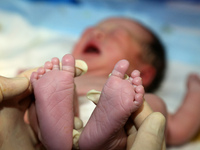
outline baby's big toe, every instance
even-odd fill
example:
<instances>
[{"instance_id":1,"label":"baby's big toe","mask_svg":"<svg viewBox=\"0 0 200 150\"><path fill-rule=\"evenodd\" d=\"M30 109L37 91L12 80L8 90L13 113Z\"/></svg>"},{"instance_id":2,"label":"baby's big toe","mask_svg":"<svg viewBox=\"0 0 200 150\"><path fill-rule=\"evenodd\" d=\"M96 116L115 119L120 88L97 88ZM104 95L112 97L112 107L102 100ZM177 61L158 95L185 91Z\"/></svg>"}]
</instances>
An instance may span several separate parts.
<instances>
[{"instance_id":1,"label":"baby's big toe","mask_svg":"<svg viewBox=\"0 0 200 150\"><path fill-rule=\"evenodd\" d=\"M127 70L128 70L129 64L130 63L126 60L120 60L115 66L111 74L113 76L119 77L119 78L123 79Z\"/></svg>"},{"instance_id":2,"label":"baby's big toe","mask_svg":"<svg viewBox=\"0 0 200 150\"><path fill-rule=\"evenodd\" d=\"M69 54L67 54L63 56L62 61L62 70L64 71L68 71L74 73L75 69L75 60L73 56Z\"/></svg>"}]
</instances>

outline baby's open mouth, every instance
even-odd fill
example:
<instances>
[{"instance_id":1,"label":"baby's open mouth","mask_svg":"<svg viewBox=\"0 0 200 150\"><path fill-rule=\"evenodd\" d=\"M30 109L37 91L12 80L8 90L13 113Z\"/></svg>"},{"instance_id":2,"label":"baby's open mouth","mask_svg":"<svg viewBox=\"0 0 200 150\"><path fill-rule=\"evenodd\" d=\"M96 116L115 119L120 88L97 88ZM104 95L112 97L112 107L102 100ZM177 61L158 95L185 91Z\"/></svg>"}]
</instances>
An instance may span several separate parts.
<instances>
[{"instance_id":1,"label":"baby's open mouth","mask_svg":"<svg viewBox=\"0 0 200 150\"><path fill-rule=\"evenodd\" d=\"M93 45L89 45L85 48L84 53L91 54L100 54L100 50L95 46Z\"/></svg>"}]
</instances>

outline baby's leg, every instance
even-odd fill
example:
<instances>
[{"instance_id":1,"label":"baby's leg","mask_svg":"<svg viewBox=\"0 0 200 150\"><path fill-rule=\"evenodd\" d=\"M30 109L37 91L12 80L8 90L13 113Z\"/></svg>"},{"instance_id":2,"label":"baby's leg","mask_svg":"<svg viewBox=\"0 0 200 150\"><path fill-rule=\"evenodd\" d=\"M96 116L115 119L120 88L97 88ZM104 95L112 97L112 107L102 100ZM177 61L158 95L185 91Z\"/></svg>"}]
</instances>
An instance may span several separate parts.
<instances>
[{"instance_id":1,"label":"baby's leg","mask_svg":"<svg viewBox=\"0 0 200 150\"><path fill-rule=\"evenodd\" d=\"M126 80L124 79L125 73L129 67L129 63L125 60L120 60L116 65L111 75L104 86L100 99L90 119L84 129L79 140L79 145L81 149L121 149L125 148L126 144L126 134L124 130L124 126L129 118L133 112L137 110L141 105L143 101L144 90L141 79L138 71L133 71L130 78Z\"/></svg>"},{"instance_id":2,"label":"baby's leg","mask_svg":"<svg viewBox=\"0 0 200 150\"><path fill-rule=\"evenodd\" d=\"M36 108L41 135L41 139L44 145L49 149L72 149L72 134L74 117L73 110L73 106L74 84L74 75L75 61L72 55L65 55L62 59L62 68L60 68L59 58L54 58L49 62L45 63L44 67L37 69L39 70L31 75L31 81L34 89Z\"/></svg>"}]
</instances>

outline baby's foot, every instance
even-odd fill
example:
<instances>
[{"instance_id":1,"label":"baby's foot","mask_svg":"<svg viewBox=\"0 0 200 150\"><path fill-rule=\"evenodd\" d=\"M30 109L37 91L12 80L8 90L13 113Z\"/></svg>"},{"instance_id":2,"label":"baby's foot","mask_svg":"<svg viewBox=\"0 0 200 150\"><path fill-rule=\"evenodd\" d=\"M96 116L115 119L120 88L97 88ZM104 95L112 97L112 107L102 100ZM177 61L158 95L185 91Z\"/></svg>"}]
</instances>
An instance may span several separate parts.
<instances>
[{"instance_id":1,"label":"baby's foot","mask_svg":"<svg viewBox=\"0 0 200 150\"><path fill-rule=\"evenodd\" d=\"M74 58L70 55L65 55L62 59L62 68L60 68L60 63L58 58L54 58L49 62L45 63L44 67L37 69L39 70L31 75L31 82L33 86L36 100L36 108L41 135L41 139L43 144L49 149L72 149L72 134L74 117L73 110L73 105L74 83L74 72L75 62Z\"/></svg>"},{"instance_id":2,"label":"baby's foot","mask_svg":"<svg viewBox=\"0 0 200 150\"><path fill-rule=\"evenodd\" d=\"M116 65L111 75L104 86L100 99L90 119L84 129L79 140L79 145L81 149L121 149L125 148L126 144L126 134L124 130L124 126L131 115L134 112L140 107L143 101L144 91L141 80L139 71L133 71L130 78L126 80L124 77L129 65L128 61L124 60L120 60Z\"/></svg>"}]
</instances>

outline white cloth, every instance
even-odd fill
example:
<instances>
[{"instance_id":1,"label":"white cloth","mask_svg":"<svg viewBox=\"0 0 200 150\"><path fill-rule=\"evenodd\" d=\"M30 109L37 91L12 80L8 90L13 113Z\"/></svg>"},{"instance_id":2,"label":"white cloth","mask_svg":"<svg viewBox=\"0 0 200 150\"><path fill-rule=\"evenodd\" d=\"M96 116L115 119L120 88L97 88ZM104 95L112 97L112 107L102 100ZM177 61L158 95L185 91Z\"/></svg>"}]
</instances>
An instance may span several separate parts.
<instances>
[{"instance_id":1,"label":"white cloth","mask_svg":"<svg viewBox=\"0 0 200 150\"><path fill-rule=\"evenodd\" d=\"M83 96L79 97L79 102L80 108L79 106L80 110L80 117L84 124L85 126L90 117L92 113L96 106L94 103L89 100L88 100L86 96Z\"/></svg>"}]
</instances>

